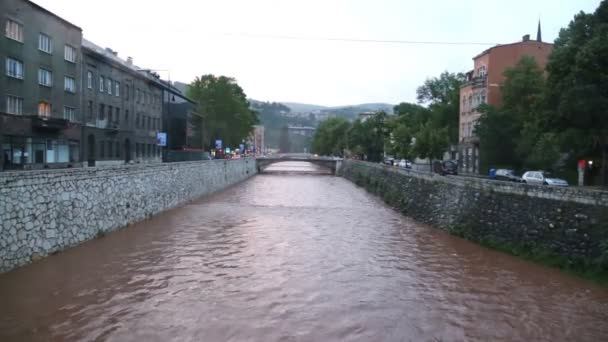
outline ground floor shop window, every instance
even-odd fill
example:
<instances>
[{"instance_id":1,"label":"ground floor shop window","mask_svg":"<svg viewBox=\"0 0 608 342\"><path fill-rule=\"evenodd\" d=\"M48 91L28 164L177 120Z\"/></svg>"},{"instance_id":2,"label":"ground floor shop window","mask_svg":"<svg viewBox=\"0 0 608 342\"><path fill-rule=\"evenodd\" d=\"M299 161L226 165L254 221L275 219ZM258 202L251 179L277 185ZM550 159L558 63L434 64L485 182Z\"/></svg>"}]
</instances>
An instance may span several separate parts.
<instances>
[{"instance_id":1,"label":"ground floor shop window","mask_svg":"<svg viewBox=\"0 0 608 342\"><path fill-rule=\"evenodd\" d=\"M2 146L2 151L6 165L40 164L61 163L75 162L79 161L79 142L75 141L52 139L37 138L31 137L13 137L9 136L4 138Z\"/></svg>"}]
</instances>

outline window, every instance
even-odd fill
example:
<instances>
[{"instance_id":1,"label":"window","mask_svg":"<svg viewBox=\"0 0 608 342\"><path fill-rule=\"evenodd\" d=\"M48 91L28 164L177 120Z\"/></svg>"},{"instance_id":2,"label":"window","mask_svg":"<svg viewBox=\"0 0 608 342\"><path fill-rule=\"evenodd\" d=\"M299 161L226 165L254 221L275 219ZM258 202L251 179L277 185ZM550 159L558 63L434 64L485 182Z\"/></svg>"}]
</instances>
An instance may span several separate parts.
<instances>
[{"instance_id":1,"label":"window","mask_svg":"<svg viewBox=\"0 0 608 342\"><path fill-rule=\"evenodd\" d=\"M141 100L141 93L140 89L137 89L136 92L136 101L138 104Z\"/></svg>"},{"instance_id":2,"label":"window","mask_svg":"<svg viewBox=\"0 0 608 342\"><path fill-rule=\"evenodd\" d=\"M77 92L76 91L75 79L73 77L65 76L64 79L64 90L73 93Z\"/></svg>"},{"instance_id":3,"label":"window","mask_svg":"<svg viewBox=\"0 0 608 342\"><path fill-rule=\"evenodd\" d=\"M104 88L105 80L103 76L100 76L99 79L99 91L103 93L104 92Z\"/></svg>"},{"instance_id":4,"label":"window","mask_svg":"<svg viewBox=\"0 0 608 342\"><path fill-rule=\"evenodd\" d=\"M8 95L7 97L6 95L6 109L7 113L11 114L22 115L23 105L23 98Z\"/></svg>"},{"instance_id":5,"label":"window","mask_svg":"<svg viewBox=\"0 0 608 342\"><path fill-rule=\"evenodd\" d=\"M40 102L38 108L38 115L41 117L50 118L51 116L51 106L49 103L45 102Z\"/></svg>"},{"instance_id":6,"label":"window","mask_svg":"<svg viewBox=\"0 0 608 342\"><path fill-rule=\"evenodd\" d=\"M9 19L9 20L6 21L5 32L6 37L21 42L23 42L23 25Z\"/></svg>"},{"instance_id":7,"label":"window","mask_svg":"<svg viewBox=\"0 0 608 342\"><path fill-rule=\"evenodd\" d=\"M115 82L115 96L120 96L120 84L119 82Z\"/></svg>"},{"instance_id":8,"label":"window","mask_svg":"<svg viewBox=\"0 0 608 342\"><path fill-rule=\"evenodd\" d=\"M93 73L91 71L87 71L87 88L89 89L93 89Z\"/></svg>"},{"instance_id":9,"label":"window","mask_svg":"<svg viewBox=\"0 0 608 342\"><path fill-rule=\"evenodd\" d=\"M100 145L100 157L103 158L105 157L105 141L101 141L99 145Z\"/></svg>"},{"instance_id":10,"label":"window","mask_svg":"<svg viewBox=\"0 0 608 342\"><path fill-rule=\"evenodd\" d=\"M64 107L63 118L72 122L76 121L75 114L75 108L74 108L66 106Z\"/></svg>"},{"instance_id":11,"label":"window","mask_svg":"<svg viewBox=\"0 0 608 342\"><path fill-rule=\"evenodd\" d=\"M115 148L116 146L115 152L115 156L116 158L120 158L120 144L121 143L117 142L114 144L116 145Z\"/></svg>"},{"instance_id":12,"label":"window","mask_svg":"<svg viewBox=\"0 0 608 342\"><path fill-rule=\"evenodd\" d=\"M87 111L88 115L88 120L92 121L93 119L94 121L93 106L93 101L88 101Z\"/></svg>"},{"instance_id":13,"label":"window","mask_svg":"<svg viewBox=\"0 0 608 342\"><path fill-rule=\"evenodd\" d=\"M40 32L39 37L38 49L42 51L51 54L52 52L52 39L48 36Z\"/></svg>"},{"instance_id":14,"label":"window","mask_svg":"<svg viewBox=\"0 0 608 342\"><path fill-rule=\"evenodd\" d=\"M76 62L76 50L74 47L67 45L65 45L64 50L64 59L69 62L74 63Z\"/></svg>"},{"instance_id":15,"label":"window","mask_svg":"<svg viewBox=\"0 0 608 342\"><path fill-rule=\"evenodd\" d=\"M118 125L120 122L120 110L119 108L115 108L115 120Z\"/></svg>"},{"instance_id":16,"label":"window","mask_svg":"<svg viewBox=\"0 0 608 342\"><path fill-rule=\"evenodd\" d=\"M107 141L108 151L108 157L111 158L113 157L113 145L114 145L112 141Z\"/></svg>"},{"instance_id":17,"label":"window","mask_svg":"<svg viewBox=\"0 0 608 342\"><path fill-rule=\"evenodd\" d=\"M113 113L113 108L112 106L108 106L108 123L112 123Z\"/></svg>"},{"instance_id":18,"label":"window","mask_svg":"<svg viewBox=\"0 0 608 342\"><path fill-rule=\"evenodd\" d=\"M136 128L139 128L140 124L140 115L138 112L136 115Z\"/></svg>"},{"instance_id":19,"label":"window","mask_svg":"<svg viewBox=\"0 0 608 342\"><path fill-rule=\"evenodd\" d=\"M43 86L51 87L52 85L52 72L48 70L40 68L38 74L39 84Z\"/></svg>"},{"instance_id":20,"label":"window","mask_svg":"<svg viewBox=\"0 0 608 342\"><path fill-rule=\"evenodd\" d=\"M112 80L109 78L107 78L107 88L106 86L108 94L112 95Z\"/></svg>"},{"instance_id":21,"label":"window","mask_svg":"<svg viewBox=\"0 0 608 342\"><path fill-rule=\"evenodd\" d=\"M7 76L20 79L24 78L23 70L24 72L23 64L22 62L15 59L9 57L9 58L6 59L6 72Z\"/></svg>"},{"instance_id":22,"label":"window","mask_svg":"<svg viewBox=\"0 0 608 342\"><path fill-rule=\"evenodd\" d=\"M129 122L129 110L125 110L125 113L124 120L127 124L128 126Z\"/></svg>"},{"instance_id":23,"label":"window","mask_svg":"<svg viewBox=\"0 0 608 342\"><path fill-rule=\"evenodd\" d=\"M99 107L98 120L102 120L101 121L105 120L105 108L104 104L100 104Z\"/></svg>"}]
</instances>

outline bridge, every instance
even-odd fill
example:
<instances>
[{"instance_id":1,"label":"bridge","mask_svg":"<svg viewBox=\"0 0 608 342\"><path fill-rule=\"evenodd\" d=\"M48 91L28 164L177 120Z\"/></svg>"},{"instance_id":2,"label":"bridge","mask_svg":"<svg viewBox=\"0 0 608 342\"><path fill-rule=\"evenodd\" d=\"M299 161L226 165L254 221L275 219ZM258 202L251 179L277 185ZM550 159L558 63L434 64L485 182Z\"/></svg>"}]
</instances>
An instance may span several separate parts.
<instances>
[{"instance_id":1,"label":"bridge","mask_svg":"<svg viewBox=\"0 0 608 342\"><path fill-rule=\"evenodd\" d=\"M273 164L283 162L308 162L331 170L335 174L336 170L341 159L337 158L327 157L319 157L309 154L282 154L278 155L274 155L256 158L256 164L258 173L263 173L264 169Z\"/></svg>"}]
</instances>

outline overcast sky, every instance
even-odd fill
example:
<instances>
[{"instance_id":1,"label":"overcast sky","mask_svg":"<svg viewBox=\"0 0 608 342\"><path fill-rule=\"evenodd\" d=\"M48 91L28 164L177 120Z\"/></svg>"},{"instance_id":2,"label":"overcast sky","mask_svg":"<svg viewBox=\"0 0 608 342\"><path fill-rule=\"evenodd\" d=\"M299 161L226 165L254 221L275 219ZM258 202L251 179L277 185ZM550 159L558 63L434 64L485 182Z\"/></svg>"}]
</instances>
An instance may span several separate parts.
<instances>
[{"instance_id":1,"label":"overcast sky","mask_svg":"<svg viewBox=\"0 0 608 342\"><path fill-rule=\"evenodd\" d=\"M601 0L297 0L174 0L170 1L86 0L33 0L39 4L81 27L85 37L99 45L117 50L122 59L132 55L137 66L169 70L172 81L190 82L196 76L210 73L235 77L249 97L260 100L301 102L324 105L338 105L378 102L398 103L404 101L415 101L415 89L429 77L436 76L445 70L456 72L472 69L472 57L490 46L476 45L429 45L274 39L267 36L285 36L382 40L500 43L516 42L526 33L535 37L538 18L542 20L543 40L552 42L578 11L593 12ZM159 72L164 79L167 72Z\"/></svg>"}]
</instances>

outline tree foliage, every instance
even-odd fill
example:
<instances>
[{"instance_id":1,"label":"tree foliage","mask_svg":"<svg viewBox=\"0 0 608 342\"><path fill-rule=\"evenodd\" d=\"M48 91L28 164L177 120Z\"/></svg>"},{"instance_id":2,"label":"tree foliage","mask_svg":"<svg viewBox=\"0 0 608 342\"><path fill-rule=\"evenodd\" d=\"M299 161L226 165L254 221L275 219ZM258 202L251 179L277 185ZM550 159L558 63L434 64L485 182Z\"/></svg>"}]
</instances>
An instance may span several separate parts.
<instances>
[{"instance_id":1,"label":"tree foliage","mask_svg":"<svg viewBox=\"0 0 608 342\"><path fill-rule=\"evenodd\" d=\"M258 121L256 112L251 110L245 94L243 90L237 83L235 79L223 76L204 75L195 79L190 85L188 89L188 96L197 102L199 107L198 112L204 116L203 135L207 147L213 146L214 139L222 139L225 146L238 146L242 140L247 138Z\"/></svg>"},{"instance_id":2,"label":"tree foliage","mask_svg":"<svg viewBox=\"0 0 608 342\"><path fill-rule=\"evenodd\" d=\"M321 122L317 128L317 130L312 142L312 151L321 155L329 155L342 156L343 152L346 147L347 133L351 126L350 122L346 119L337 117L338 118L330 118Z\"/></svg>"},{"instance_id":3,"label":"tree foliage","mask_svg":"<svg viewBox=\"0 0 608 342\"><path fill-rule=\"evenodd\" d=\"M458 142L459 113L460 95L460 88L465 80L465 75L461 73L450 73L445 71L437 78L431 78L426 80L424 84L417 89L417 98L420 103L427 104L432 116L433 126L437 128L446 129L449 143L454 144Z\"/></svg>"}]
</instances>

